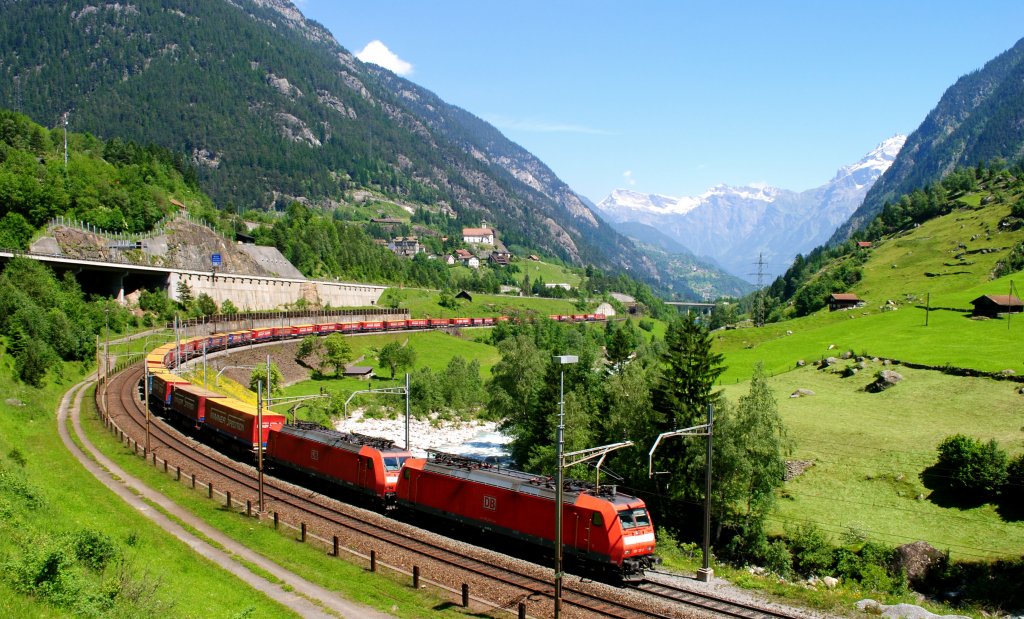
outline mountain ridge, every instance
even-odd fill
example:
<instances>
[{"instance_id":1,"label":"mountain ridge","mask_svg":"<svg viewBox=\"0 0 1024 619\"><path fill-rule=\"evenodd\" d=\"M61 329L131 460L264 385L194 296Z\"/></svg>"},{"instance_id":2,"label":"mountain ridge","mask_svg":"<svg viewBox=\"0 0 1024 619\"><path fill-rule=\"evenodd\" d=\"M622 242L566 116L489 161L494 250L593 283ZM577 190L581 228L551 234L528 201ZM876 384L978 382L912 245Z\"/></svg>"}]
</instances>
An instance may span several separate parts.
<instances>
[{"instance_id":1,"label":"mountain ridge","mask_svg":"<svg viewBox=\"0 0 1024 619\"><path fill-rule=\"evenodd\" d=\"M4 3L5 20L0 25L0 105L54 125L70 108L71 130L158 145L192 157L200 183L221 209L238 212L249 209L285 209L293 200L327 209L347 209L351 193L367 189L458 217L461 225L472 226L485 221L499 229L504 242L548 254L575 265L588 263L607 271L628 274L660 290L697 298L684 282L675 283L625 237L597 218L547 166L482 121L389 72L359 61L319 24L305 18L294 4L285 0L227 0L192 3L181 0L144 0L129 5L82 1L58 5L38 0ZM432 114L416 98L435 107Z\"/></svg>"},{"instance_id":2,"label":"mountain ridge","mask_svg":"<svg viewBox=\"0 0 1024 619\"><path fill-rule=\"evenodd\" d=\"M634 222L656 227L698 255L712 259L734 276L748 277L753 264L765 258L774 265L780 265L826 241L839 225L859 206L865 192L885 170L902 147L905 137L897 135L885 140L858 161L841 167L827 184L800 192L759 184L740 187L717 185L697 196L679 198L661 195L648 195L627 190L616 190L597 205L598 212L614 226Z\"/></svg>"},{"instance_id":3,"label":"mountain ridge","mask_svg":"<svg viewBox=\"0 0 1024 619\"><path fill-rule=\"evenodd\" d=\"M1010 49L989 61L981 68L961 77L945 91L935 107L926 116L917 129L908 136L905 147L864 198L863 204L852 214L850 220L838 229L828 242L839 243L867 226L884 205L942 178L957 167L972 166L1000 159L1019 161L1024 155L1024 61L1024 38Z\"/></svg>"}]
</instances>

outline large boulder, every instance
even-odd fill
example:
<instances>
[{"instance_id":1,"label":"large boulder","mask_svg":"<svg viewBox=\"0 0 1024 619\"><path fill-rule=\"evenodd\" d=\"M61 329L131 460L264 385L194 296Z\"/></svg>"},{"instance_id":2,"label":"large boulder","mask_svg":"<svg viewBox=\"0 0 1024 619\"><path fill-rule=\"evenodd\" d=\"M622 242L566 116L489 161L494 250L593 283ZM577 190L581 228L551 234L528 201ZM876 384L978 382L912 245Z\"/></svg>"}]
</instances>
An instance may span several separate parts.
<instances>
[{"instance_id":1,"label":"large boulder","mask_svg":"<svg viewBox=\"0 0 1024 619\"><path fill-rule=\"evenodd\" d=\"M874 393L879 393L893 386L904 379L901 374L891 370L883 370L878 373L874 382L869 384L864 388L868 391Z\"/></svg>"},{"instance_id":2,"label":"large boulder","mask_svg":"<svg viewBox=\"0 0 1024 619\"><path fill-rule=\"evenodd\" d=\"M894 558L895 571L904 570L909 583L916 588L923 584L927 579L929 572L934 568L941 565L945 560L945 554L924 541L919 541L912 543L897 547Z\"/></svg>"}]
</instances>

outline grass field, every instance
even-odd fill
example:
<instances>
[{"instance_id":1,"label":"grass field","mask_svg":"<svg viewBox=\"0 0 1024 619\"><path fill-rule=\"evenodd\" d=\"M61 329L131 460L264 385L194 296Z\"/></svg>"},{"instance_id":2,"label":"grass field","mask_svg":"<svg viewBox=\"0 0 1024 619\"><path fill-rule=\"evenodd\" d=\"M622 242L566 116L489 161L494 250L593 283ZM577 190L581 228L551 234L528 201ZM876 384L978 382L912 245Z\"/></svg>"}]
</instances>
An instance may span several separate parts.
<instances>
[{"instance_id":1,"label":"grass field","mask_svg":"<svg viewBox=\"0 0 1024 619\"><path fill-rule=\"evenodd\" d=\"M322 387L346 396L354 391L404 384L404 371L396 376L393 381L390 377L390 368L381 368L375 359L373 349L381 347L391 341L407 342L417 353L415 368L428 367L435 371L443 370L454 356L460 356L468 361L476 360L480 363L482 379L490 376L490 368L501 359L496 348L474 340L487 336L488 328L462 329L463 338L437 331L367 335L348 338L353 350L353 358L366 357L353 365L374 367L375 379L368 381L351 378L335 378L330 376L299 382L284 389L284 396L316 395Z\"/></svg>"},{"instance_id":2,"label":"grass field","mask_svg":"<svg viewBox=\"0 0 1024 619\"><path fill-rule=\"evenodd\" d=\"M0 452L4 468L17 467L24 475L4 476L5 490L1 491L0 552L4 561L17 562L30 549L43 551L57 546L62 537L86 529L100 531L112 538L119 558L137 581L158 581L156 597L170 605L163 617L237 617L257 609L260 617L295 617L293 613L211 564L176 539L158 529L131 508L119 501L76 462L57 437L54 413L62 393L80 379L84 369L67 366L64 378L39 391L10 381L10 355L0 357L0 385L6 397L0 404ZM73 609L54 607L14 591L7 578L0 578L0 616L15 617L77 615ZM113 579L119 568L113 564L102 575L76 576L83 583ZM26 462L22 468L12 462L12 455L19 452ZM27 504L23 499L30 495L36 498Z\"/></svg>"},{"instance_id":3,"label":"grass field","mask_svg":"<svg viewBox=\"0 0 1024 619\"><path fill-rule=\"evenodd\" d=\"M285 528L274 530L270 520L261 522L224 508L222 501L207 499L204 492L194 490L148 464L112 438L95 416L89 415L85 424L88 436L120 466L232 538L276 562L280 566L330 590L337 591L350 600L376 608L396 617L461 617L466 615L429 591L415 591L408 586L404 577L382 570L375 574L366 570L364 565L332 557L321 548L308 544L299 543L296 531ZM240 616L269 617L278 616L264 611L264 605L251 604L252 609L247 616L244 607L232 614L222 612L198 610L189 617ZM205 594L200 586L193 596ZM181 566L188 566L190 562L179 559Z\"/></svg>"},{"instance_id":4,"label":"grass field","mask_svg":"<svg viewBox=\"0 0 1024 619\"><path fill-rule=\"evenodd\" d=\"M935 372L892 366L905 380L880 394L867 393L863 388L883 366L869 363L867 368L851 378L843 378L837 373L806 367L776 377L770 381L781 414L797 448L790 458L815 461L815 465L801 476L785 485L778 511L772 519L778 531L785 525L807 521L816 523L837 536L852 530L892 545L923 539L961 559L1024 555L1024 520L1005 519L992 504L964 509L947 505L922 482L921 472L936 462L935 446L946 436L960 432L986 440L995 439L1013 455L1024 451L1024 413L1014 384L982 378L954 378ZM747 384L727 386L724 390L731 401L746 392ZM789 398L790 394L799 388L815 391L813 397Z\"/></svg>"},{"instance_id":5,"label":"grass field","mask_svg":"<svg viewBox=\"0 0 1024 619\"><path fill-rule=\"evenodd\" d=\"M471 292L472 301L457 299L458 306L454 308L443 307L438 304L440 293L435 290L415 288L389 288L380 299L381 307L397 307L409 310L413 317L443 317L508 315L518 312L534 313L541 315L578 313L572 301L568 300L533 297L521 297L509 295L494 295Z\"/></svg>"},{"instance_id":6,"label":"grass field","mask_svg":"<svg viewBox=\"0 0 1024 619\"><path fill-rule=\"evenodd\" d=\"M716 349L726 354L728 369L722 378L724 384L747 379L755 361L760 360L773 375L794 368L798 358L809 362L845 350L932 365L949 365L991 372L1009 369L1024 375L1024 317L984 320L970 320L971 300L986 294L1008 294L1015 279L1020 283L1021 273L990 281L990 273L1009 248L1024 240L1024 230L1000 232L999 220L1009 212L1006 206L997 206L984 209L959 211L927 222L895 238L875 243L864 266L863 279L850 290L866 301L864 308L836 312L820 311L811 316L758 328L716 332Z\"/></svg>"},{"instance_id":7,"label":"grass field","mask_svg":"<svg viewBox=\"0 0 1024 619\"><path fill-rule=\"evenodd\" d=\"M1008 294L1015 275L991 281L988 276L1008 248L1024 240L1024 231L1002 232L998 222L1009 210L1000 206L980 210L966 209L928 222L893 239L875 243L864 266L863 279L850 290L866 301L865 307L847 311L821 311L804 318L753 328L714 332L715 349L723 353L726 370L719 381L731 401L746 391L754 363L763 361L791 436L797 441L796 459L816 460L815 466L787 485L773 522L777 531L800 520L818 523L837 536L852 529L884 543L899 544L922 538L962 559L1024 555L1024 522L989 505L967 508L947 505L921 481L920 473L936 461L935 447L945 437L959 432L985 440L994 438L1012 455L1024 452L1024 400L1017 383L981 378L961 378L937 372L894 366L907 380L878 395L862 390L882 365L871 364L857 376L846 378L809 367L820 359L850 351L855 355L997 373L1007 370L1024 375L1024 315L981 321L970 318L971 300L985 294ZM790 400L789 394L799 388L814 390L814 396ZM797 360L804 360L809 366L797 369Z\"/></svg>"}]
</instances>

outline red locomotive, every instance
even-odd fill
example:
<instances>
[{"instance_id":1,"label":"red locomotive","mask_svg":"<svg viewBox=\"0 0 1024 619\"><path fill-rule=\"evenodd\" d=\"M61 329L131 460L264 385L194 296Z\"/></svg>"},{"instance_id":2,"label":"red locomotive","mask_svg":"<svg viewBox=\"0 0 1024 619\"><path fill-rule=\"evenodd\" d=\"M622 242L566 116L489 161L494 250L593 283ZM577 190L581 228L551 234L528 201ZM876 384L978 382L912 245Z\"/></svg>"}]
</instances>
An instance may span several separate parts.
<instances>
[{"instance_id":1,"label":"red locomotive","mask_svg":"<svg viewBox=\"0 0 1024 619\"><path fill-rule=\"evenodd\" d=\"M286 425L270 434L265 455L269 461L279 466L292 469L383 500L385 505L392 505L400 469L412 456L407 449L396 447L392 440L331 430L310 422L299 422L295 425Z\"/></svg>"},{"instance_id":2,"label":"red locomotive","mask_svg":"<svg viewBox=\"0 0 1024 619\"><path fill-rule=\"evenodd\" d=\"M551 479L515 470L492 466L475 460L428 450L432 458L407 460L396 488L396 503L404 508L451 520L545 547L554 547L555 485ZM562 538L567 556L576 558L603 571L613 572L627 580L642 577L644 570L655 562L654 554L655 538L654 529L644 503L640 498L616 493L613 487L602 487L599 492L589 483L569 480L564 490Z\"/></svg>"}]
</instances>

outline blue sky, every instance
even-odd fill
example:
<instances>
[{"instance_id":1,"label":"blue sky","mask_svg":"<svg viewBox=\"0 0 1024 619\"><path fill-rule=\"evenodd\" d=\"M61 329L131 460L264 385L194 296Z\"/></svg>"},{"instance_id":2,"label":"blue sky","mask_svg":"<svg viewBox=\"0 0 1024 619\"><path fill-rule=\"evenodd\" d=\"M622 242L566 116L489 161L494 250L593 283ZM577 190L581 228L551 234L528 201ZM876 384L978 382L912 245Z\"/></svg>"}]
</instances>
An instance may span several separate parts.
<instances>
[{"instance_id":1,"label":"blue sky","mask_svg":"<svg viewBox=\"0 0 1024 619\"><path fill-rule=\"evenodd\" d=\"M737 2L643 1L475 0L379 0L373 1L301 0L296 3L305 16L326 26L343 46L354 52L382 50L401 62L389 68L498 127L508 137L536 155L575 190L597 202L617 187L675 196L696 195L716 184L764 183L798 191L825 184L840 166L856 161L889 136L913 131L958 77L977 69L1024 37L1024 3L1018 0L961 2L786 0Z\"/></svg>"}]
</instances>

